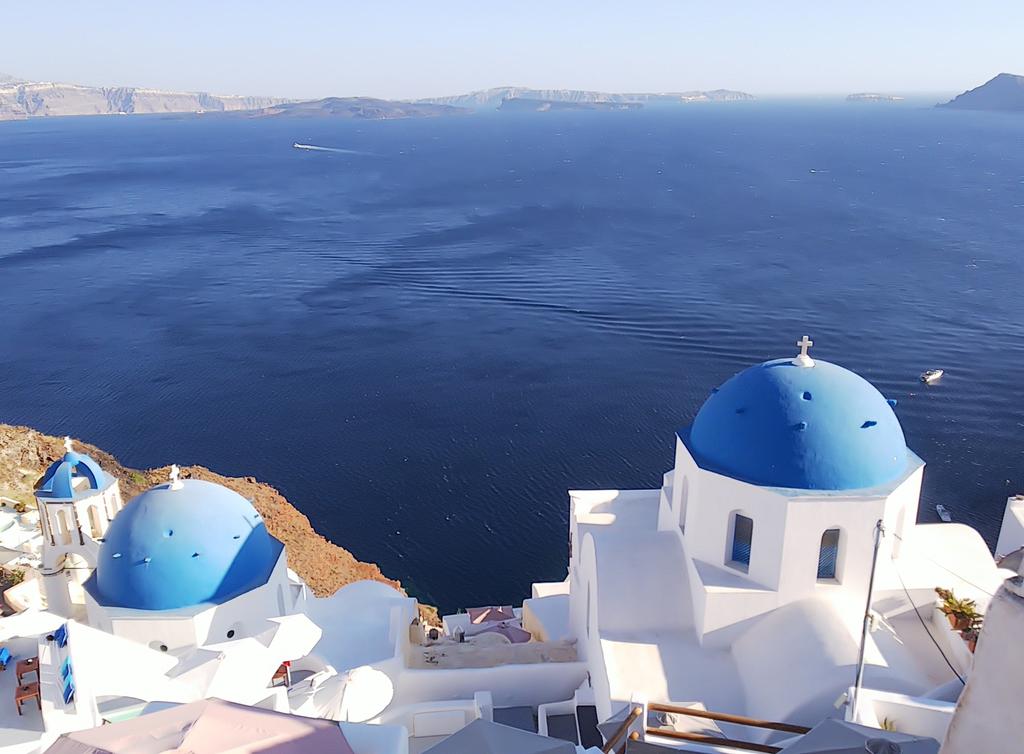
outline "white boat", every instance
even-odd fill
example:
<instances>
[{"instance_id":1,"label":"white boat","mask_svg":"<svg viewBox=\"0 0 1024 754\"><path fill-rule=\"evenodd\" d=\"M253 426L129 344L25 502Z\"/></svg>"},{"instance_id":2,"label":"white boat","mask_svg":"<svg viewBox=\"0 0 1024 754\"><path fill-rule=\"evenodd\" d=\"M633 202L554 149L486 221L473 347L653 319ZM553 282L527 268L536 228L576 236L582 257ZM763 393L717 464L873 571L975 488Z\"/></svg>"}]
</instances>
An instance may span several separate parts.
<instances>
[{"instance_id":1,"label":"white boat","mask_svg":"<svg viewBox=\"0 0 1024 754\"><path fill-rule=\"evenodd\" d=\"M939 517L944 523L948 523L952 522L952 517L950 512L943 504L938 504L935 506L935 510Z\"/></svg>"},{"instance_id":2,"label":"white boat","mask_svg":"<svg viewBox=\"0 0 1024 754\"><path fill-rule=\"evenodd\" d=\"M922 373L920 376L921 381L925 383L933 383L939 380L944 374L944 370L940 369L929 369Z\"/></svg>"}]
</instances>

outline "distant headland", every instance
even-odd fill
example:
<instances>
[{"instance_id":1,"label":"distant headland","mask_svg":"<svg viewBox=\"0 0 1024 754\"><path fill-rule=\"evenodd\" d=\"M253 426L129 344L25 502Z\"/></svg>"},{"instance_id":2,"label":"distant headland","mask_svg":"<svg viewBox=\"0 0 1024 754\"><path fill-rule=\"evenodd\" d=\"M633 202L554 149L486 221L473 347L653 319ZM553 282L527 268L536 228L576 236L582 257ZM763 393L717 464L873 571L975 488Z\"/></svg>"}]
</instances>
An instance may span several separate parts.
<instances>
[{"instance_id":1,"label":"distant headland","mask_svg":"<svg viewBox=\"0 0 1024 754\"><path fill-rule=\"evenodd\" d=\"M28 81L0 73L0 121L42 117L102 115L160 114L197 115L231 115L239 117L381 119L432 117L463 114L473 110L489 109L542 111L571 109L614 110L633 110L649 103L674 104L754 100L753 95L724 89L667 93L614 93L568 89L544 90L508 86L444 97L415 100L390 100L367 97L330 97L313 101L261 96L215 95L204 92L184 92L132 87L100 87L63 83Z\"/></svg>"},{"instance_id":2,"label":"distant headland","mask_svg":"<svg viewBox=\"0 0 1024 754\"><path fill-rule=\"evenodd\" d=\"M935 105L942 108L973 110L1008 111L1024 111L1024 76L1005 73L1001 73L984 84L961 94L948 102Z\"/></svg>"}]
</instances>

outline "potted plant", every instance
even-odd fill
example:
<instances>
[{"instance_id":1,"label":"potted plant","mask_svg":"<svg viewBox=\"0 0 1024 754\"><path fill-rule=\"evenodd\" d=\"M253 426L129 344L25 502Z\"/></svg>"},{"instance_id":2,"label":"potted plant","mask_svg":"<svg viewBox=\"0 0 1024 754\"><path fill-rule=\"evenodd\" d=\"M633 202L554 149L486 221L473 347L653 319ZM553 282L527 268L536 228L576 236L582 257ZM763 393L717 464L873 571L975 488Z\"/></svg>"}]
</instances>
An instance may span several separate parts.
<instances>
[{"instance_id":1,"label":"potted plant","mask_svg":"<svg viewBox=\"0 0 1024 754\"><path fill-rule=\"evenodd\" d=\"M968 627L961 631L961 637L967 644L970 652L974 654L983 623L983 615L975 613Z\"/></svg>"},{"instance_id":2,"label":"potted plant","mask_svg":"<svg viewBox=\"0 0 1024 754\"><path fill-rule=\"evenodd\" d=\"M973 654L975 652L980 631L972 628L961 632L961 637L966 643L970 652Z\"/></svg>"},{"instance_id":3,"label":"potted plant","mask_svg":"<svg viewBox=\"0 0 1024 754\"><path fill-rule=\"evenodd\" d=\"M953 606L954 615L956 616L956 621L954 626L955 630L964 631L973 627L976 622L980 625L981 616L976 609L976 601L968 599L959 599L954 601Z\"/></svg>"},{"instance_id":4,"label":"potted plant","mask_svg":"<svg viewBox=\"0 0 1024 754\"><path fill-rule=\"evenodd\" d=\"M947 617L951 626L954 630L961 631L969 629L974 619L978 617L975 600L956 597L952 591L940 588L935 589L941 601L939 608Z\"/></svg>"}]
</instances>

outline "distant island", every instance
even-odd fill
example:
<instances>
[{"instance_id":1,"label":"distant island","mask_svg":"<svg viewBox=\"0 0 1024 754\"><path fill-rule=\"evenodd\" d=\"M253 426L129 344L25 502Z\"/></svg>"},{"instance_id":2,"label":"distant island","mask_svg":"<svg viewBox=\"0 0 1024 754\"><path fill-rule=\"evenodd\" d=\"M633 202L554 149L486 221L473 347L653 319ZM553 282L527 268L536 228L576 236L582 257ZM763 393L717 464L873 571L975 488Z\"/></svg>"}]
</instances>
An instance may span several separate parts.
<instances>
[{"instance_id":1,"label":"distant island","mask_svg":"<svg viewBox=\"0 0 1024 754\"><path fill-rule=\"evenodd\" d=\"M568 89L534 89L523 87L504 86L457 95L420 99L419 103L442 104L473 109L494 109L503 108L503 103L508 100L528 100L552 103L626 103L631 104L640 103L679 104L717 102L748 101L756 99L752 95L742 92L724 89L663 93L614 93ZM514 106L520 108L521 102Z\"/></svg>"},{"instance_id":2,"label":"distant island","mask_svg":"<svg viewBox=\"0 0 1024 754\"><path fill-rule=\"evenodd\" d=\"M855 93L847 96L846 99L849 102L897 102L904 101L904 97L897 95L889 95L877 93Z\"/></svg>"},{"instance_id":3,"label":"distant island","mask_svg":"<svg viewBox=\"0 0 1024 754\"><path fill-rule=\"evenodd\" d=\"M618 93L565 89L549 90L507 86L450 96L415 100L389 100L366 97L332 97L307 101L263 96L215 95L204 92L185 92L133 87L99 87L64 83L28 81L0 73L0 121L42 117L103 115L166 114L268 118L306 118L387 119L457 115L473 110L492 109L546 112L552 110L636 110L647 104L681 104L754 100L753 95L725 89L663 93Z\"/></svg>"},{"instance_id":4,"label":"distant island","mask_svg":"<svg viewBox=\"0 0 1024 754\"><path fill-rule=\"evenodd\" d=\"M242 117L369 119L377 120L420 117L434 117L468 113L466 109L448 105L395 101L363 97L352 97L344 98L332 97L318 100L298 102L287 102L245 112L230 113Z\"/></svg>"},{"instance_id":5,"label":"distant island","mask_svg":"<svg viewBox=\"0 0 1024 754\"><path fill-rule=\"evenodd\" d=\"M1001 111L1024 111L1024 76L1005 73L1001 73L984 84L961 94L948 102L936 105L936 107L955 109Z\"/></svg>"},{"instance_id":6,"label":"distant island","mask_svg":"<svg viewBox=\"0 0 1024 754\"><path fill-rule=\"evenodd\" d=\"M644 104L637 102L611 102L607 101L581 102L526 98L520 97L510 97L502 101L497 109L505 110L543 112L567 110L588 110L619 111L634 110L642 108Z\"/></svg>"}]
</instances>

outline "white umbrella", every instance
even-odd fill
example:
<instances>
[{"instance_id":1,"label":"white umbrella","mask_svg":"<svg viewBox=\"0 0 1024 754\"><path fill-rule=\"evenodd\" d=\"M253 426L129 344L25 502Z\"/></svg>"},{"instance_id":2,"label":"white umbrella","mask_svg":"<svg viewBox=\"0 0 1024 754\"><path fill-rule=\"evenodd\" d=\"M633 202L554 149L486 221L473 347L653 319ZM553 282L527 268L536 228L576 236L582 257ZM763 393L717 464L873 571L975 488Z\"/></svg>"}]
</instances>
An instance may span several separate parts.
<instances>
[{"instance_id":1,"label":"white umbrella","mask_svg":"<svg viewBox=\"0 0 1024 754\"><path fill-rule=\"evenodd\" d=\"M465 727L427 750L424 754L575 754L576 748L574 744L563 740L550 738L478 718Z\"/></svg>"},{"instance_id":2,"label":"white umbrella","mask_svg":"<svg viewBox=\"0 0 1024 754\"><path fill-rule=\"evenodd\" d=\"M348 722L364 722L379 716L388 706L394 697L394 686L389 676L370 666L362 666L341 674L330 671L323 671L308 678L289 692L289 703L296 713Z\"/></svg>"},{"instance_id":3,"label":"white umbrella","mask_svg":"<svg viewBox=\"0 0 1024 754\"><path fill-rule=\"evenodd\" d=\"M937 754L940 745L935 739L920 737L858 725L840 720L830 719L824 721L790 745L781 749L781 754Z\"/></svg>"}]
</instances>

